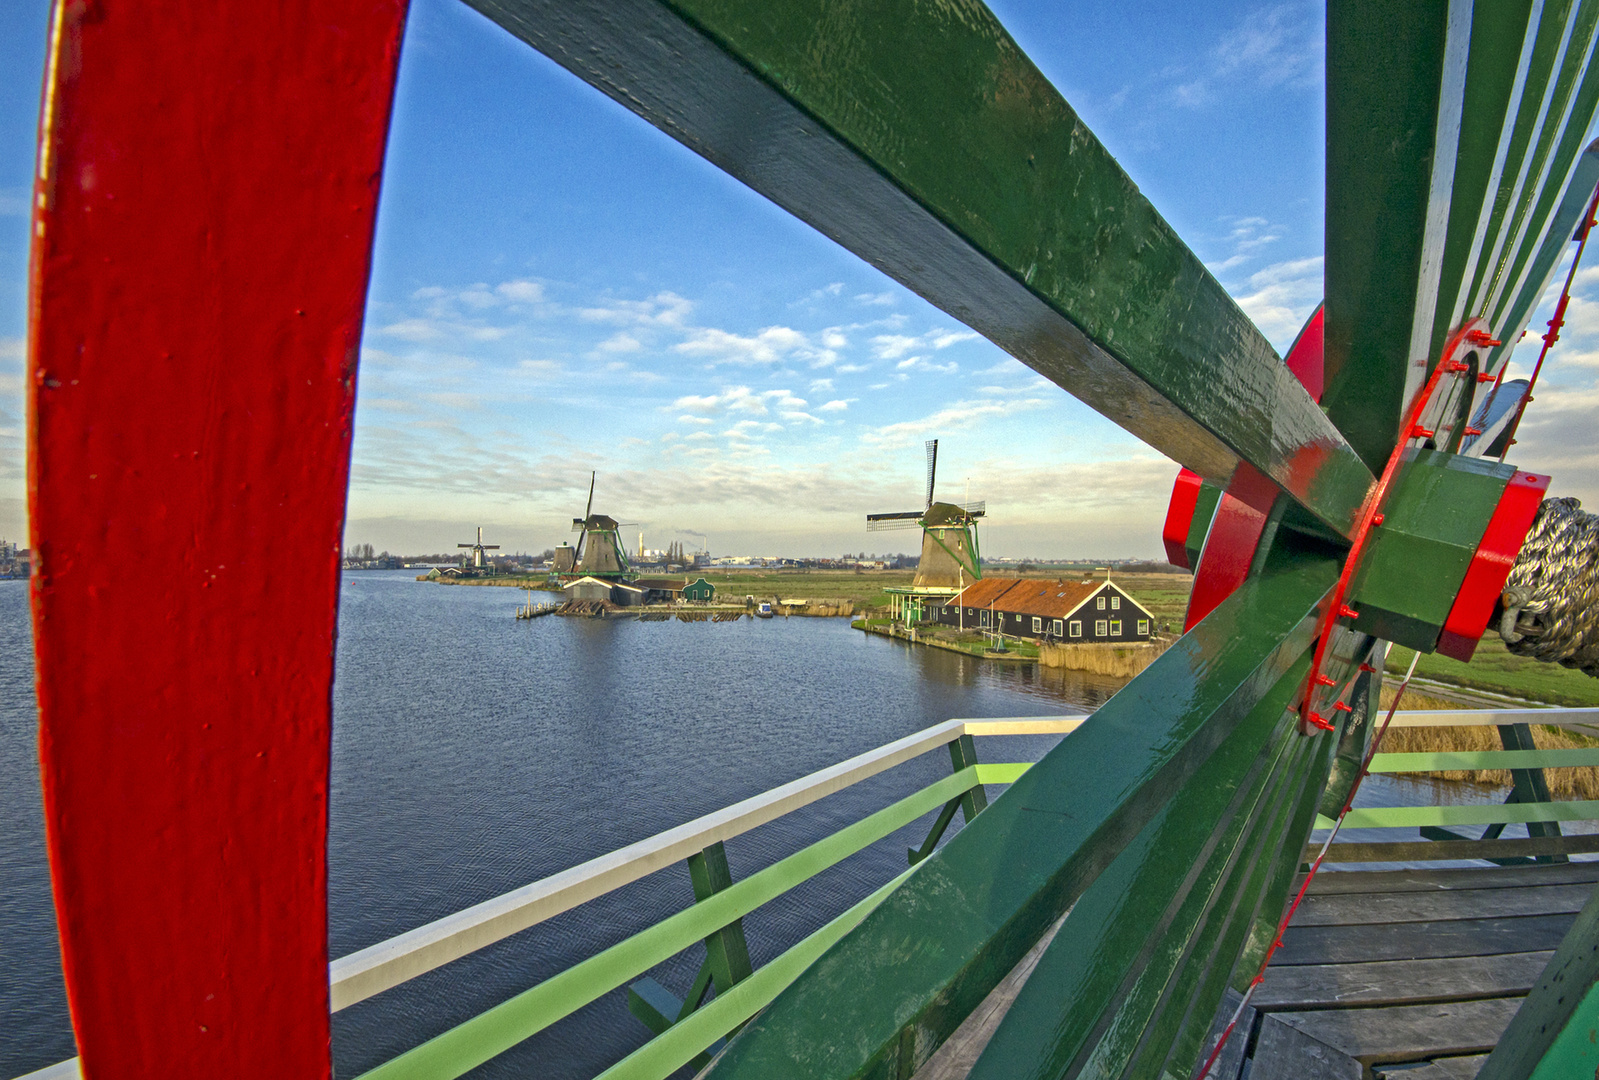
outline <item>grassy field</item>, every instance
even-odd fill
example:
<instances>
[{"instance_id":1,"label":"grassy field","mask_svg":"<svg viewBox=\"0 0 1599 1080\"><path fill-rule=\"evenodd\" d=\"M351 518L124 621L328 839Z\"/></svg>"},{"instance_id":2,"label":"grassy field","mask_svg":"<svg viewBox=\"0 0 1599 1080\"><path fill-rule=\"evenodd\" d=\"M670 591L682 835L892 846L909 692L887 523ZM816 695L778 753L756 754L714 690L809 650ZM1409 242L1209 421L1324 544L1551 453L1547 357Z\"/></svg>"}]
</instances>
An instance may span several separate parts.
<instances>
[{"instance_id":1,"label":"grassy field","mask_svg":"<svg viewBox=\"0 0 1599 1080\"><path fill-rule=\"evenodd\" d=\"M1435 654L1424 654L1417 665L1417 675L1465 687L1485 690L1555 705L1578 707L1599 707L1599 680L1567 668L1511 654L1495 633L1483 637L1471 662L1467 664ZM1388 660L1387 670L1394 679L1401 676L1412 659L1413 651L1395 646Z\"/></svg>"}]
</instances>

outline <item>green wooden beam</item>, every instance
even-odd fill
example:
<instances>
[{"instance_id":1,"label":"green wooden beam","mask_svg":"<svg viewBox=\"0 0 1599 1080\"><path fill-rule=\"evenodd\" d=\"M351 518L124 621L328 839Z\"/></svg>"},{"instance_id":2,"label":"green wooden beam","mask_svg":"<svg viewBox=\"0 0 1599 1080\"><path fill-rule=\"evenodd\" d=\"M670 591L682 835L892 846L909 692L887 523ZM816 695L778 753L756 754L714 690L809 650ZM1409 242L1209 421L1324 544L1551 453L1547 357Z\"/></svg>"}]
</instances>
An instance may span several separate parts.
<instances>
[{"instance_id":1,"label":"green wooden beam","mask_svg":"<svg viewBox=\"0 0 1599 1080\"><path fill-rule=\"evenodd\" d=\"M919 865L912 879L821 959L730 1044L707 1074L712 1077L760 1077L798 1072L817 1077L890 1076L919 1064L1180 790L1205 798L1206 785L1189 783L1217 748L1302 659L1314 631L1313 611L1337 576L1334 561L1301 556L1280 572L1253 578L1012 785L934 856ZM1231 794L1212 793L1209 813L1220 815ZM1296 854L1303 837L1288 845Z\"/></svg>"},{"instance_id":2,"label":"green wooden beam","mask_svg":"<svg viewBox=\"0 0 1599 1080\"><path fill-rule=\"evenodd\" d=\"M1578 164L1599 100L1599 65L1592 64L1599 0L1519 0L1477 5L1441 0L1392 5L1382 0L1334 0L1328 7L1326 250L1326 408L1329 416L1374 471L1397 444L1403 409L1439 357L1446 339L1469 318L1483 316L1506 345L1483 357L1482 370L1494 370L1517 340L1560 254L1596 179ZM1456 420L1474 406L1465 385L1448 388L1439 407ZM1457 442L1463 424L1455 422L1449 446Z\"/></svg>"},{"instance_id":3,"label":"green wooden beam","mask_svg":"<svg viewBox=\"0 0 1599 1080\"><path fill-rule=\"evenodd\" d=\"M1219 936L1230 924L1241 931L1255 911L1253 901L1240 913L1235 902L1253 881L1253 898L1265 885L1278 831L1287 827L1311 772L1305 765L1332 742L1303 740L1287 707L1309 667L1306 659L1288 672L1186 785L1078 900L969 1075L971 1080L994 1080L1019 1076L1120 1075L1157 1014L1166 1022L1158 1053L1163 1059L1182 1023L1189 994L1179 1002L1165 992L1180 981L1197 991L1215 958L1207 946L1195 957L1196 940ZM1237 955L1237 943L1220 962L1222 978L1212 979L1218 998ZM1172 1070L1175 1076L1193 1072L1191 1062Z\"/></svg>"},{"instance_id":4,"label":"green wooden beam","mask_svg":"<svg viewBox=\"0 0 1599 1080\"><path fill-rule=\"evenodd\" d=\"M1599 1075L1599 946L1599 889L1595 890L1478 1074L1478 1080L1558 1080Z\"/></svg>"},{"instance_id":5,"label":"green wooden beam","mask_svg":"<svg viewBox=\"0 0 1599 1080\"><path fill-rule=\"evenodd\" d=\"M1244 459L1277 482L1330 528L1345 536L1373 477L1261 335L985 7L892 0L870 5L842 5L825 0L561 0L469 0L484 14L714 163L980 333L1163 453L1221 484Z\"/></svg>"}]
</instances>

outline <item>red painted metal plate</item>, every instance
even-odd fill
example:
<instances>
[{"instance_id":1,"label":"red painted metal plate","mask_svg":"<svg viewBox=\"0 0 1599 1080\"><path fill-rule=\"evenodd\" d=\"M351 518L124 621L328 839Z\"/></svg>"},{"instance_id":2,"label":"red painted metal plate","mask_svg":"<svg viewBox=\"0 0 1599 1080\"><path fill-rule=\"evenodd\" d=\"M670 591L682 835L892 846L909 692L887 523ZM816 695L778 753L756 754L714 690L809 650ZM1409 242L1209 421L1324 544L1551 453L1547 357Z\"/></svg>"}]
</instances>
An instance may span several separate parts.
<instances>
[{"instance_id":1,"label":"red painted metal plate","mask_svg":"<svg viewBox=\"0 0 1599 1080\"><path fill-rule=\"evenodd\" d=\"M1270 479L1246 463L1241 462L1220 501L1209 531L1192 588L1184 626L1185 633L1230 595L1247 577L1278 488Z\"/></svg>"},{"instance_id":2,"label":"red painted metal plate","mask_svg":"<svg viewBox=\"0 0 1599 1080\"><path fill-rule=\"evenodd\" d=\"M1162 534L1163 543L1170 563L1181 568L1190 569L1186 546L1202 483L1202 477L1183 467L1176 478Z\"/></svg>"},{"instance_id":3,"label":"red painted metal plate","mask_svg":"<svg viewBox=\"0 0 1599 1080\"><path fill-rule=\"evenodd\" d=\"M32 544L39 554L32 586L46 823L67 990L85 1077L324 1077L330 1075L326 910L326 817L336 603L357 360L381 168L405 12L403 0L269 4L100 1L57 5L42 122L30 289L29 473Z\"/></svg>"},{"instance_id":4,"label":"red painted metal plate","mask_svg":"<svg viewBox=\"0 0 1599 1080\"><path fill-rule=\"evenodd\" d=\"M1438 652L1464 662L1470 660L1491 618L1509 575L1547 491L1551 477L1518 471L1507 485L1471 562L1437 645Z\"/></svg>"}]
</instances>

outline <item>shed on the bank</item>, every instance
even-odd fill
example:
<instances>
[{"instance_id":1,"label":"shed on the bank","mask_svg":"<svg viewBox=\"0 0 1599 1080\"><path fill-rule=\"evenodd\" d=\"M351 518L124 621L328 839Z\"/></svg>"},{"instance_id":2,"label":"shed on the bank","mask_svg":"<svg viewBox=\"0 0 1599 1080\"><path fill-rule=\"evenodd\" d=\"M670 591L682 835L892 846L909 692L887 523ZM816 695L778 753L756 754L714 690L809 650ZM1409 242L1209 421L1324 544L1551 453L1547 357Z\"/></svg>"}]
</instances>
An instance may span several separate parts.
<instances>
[{"instance_id":1,"label":"shed on the bank","mask_svg":"<svg viewBox=\"0 0 1599 1080\"><path fill-rule=\"evenodd\" d=\"M610 602L612 598L612 583L591 577L582 577L567 584L561 590L565 601L599 601Z\"/></svg>"},{"instance_id":2,"label":"shed on the bank","mask_svg":"<svg viewBox=\"0 0 1599 1080\"><path fill-rule=\"evenodd\" d=\"M637 606L646 603L648 594L646 590L630 583L620 581L612 583L611 602L619 606Z\"/></svg>"},{"instance_id":3,"label":"shed on the bank","mask_svg":"<svg viewBox=\"0 0 1599 1080\"><path fill-rule=\"evenodd\" d=\"M650 604L669 603L680 598L682 582L674 578L648 577L639 577L630 584L645 591L644 602Z\"/></svg>"},{"instance_id":4,"label":"shed on the bank","mask_svg":"<svg viewBox=\"0 0 1599 1080\"><path fill-rule=\"evenodd\" d=\"M986 578L972 584L942 607L930 612L939 624L1067 643L1131 643L1151 640L1156 625L1152 614L1113 582L1088 580L1054 581L1032 578Z\"/></svg>"},{"instance_id":5,"label":"shed on the bank","mask_svg":"<svg viewBox=\"0 0 1599 1080\"><path fill-rule=\"evenodd\" d=\"M691 582L686 582L680 586L680 594L682 599L695 602L709 602L714 598L715 586L708 582L703 576Z\"/></svg>"}]
</instances>

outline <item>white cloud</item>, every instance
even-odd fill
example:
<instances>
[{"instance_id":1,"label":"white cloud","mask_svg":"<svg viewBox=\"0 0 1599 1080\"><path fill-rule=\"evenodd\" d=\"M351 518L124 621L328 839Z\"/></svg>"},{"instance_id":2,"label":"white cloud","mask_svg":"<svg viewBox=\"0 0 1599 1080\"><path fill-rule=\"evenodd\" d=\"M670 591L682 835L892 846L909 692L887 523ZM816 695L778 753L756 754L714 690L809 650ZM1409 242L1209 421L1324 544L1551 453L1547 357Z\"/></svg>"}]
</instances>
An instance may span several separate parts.
<instances>
[{"instance_id":1,"label":"white cloud","mask_svg":"<svg viewBox=\"0 0 1599 1080\"><path fill-rule=\"evenodd\" d=\"M1250 276L1247 287L1250 291L1240 295L1241 290L1232 290L1237 303L1269 339L1282 349L1295 337L1323 296L1323 259L1318 256L1273 264Z\"/></svg>"},{"instance_id":2,"label":"white cloud","mask_svg":"<svg viewBox=\"0 0 1599 1080\"><path fill-rule=\"evenodd\" d=\"M709 425L714 423L713 419L707 417L697 416L690 414L685 414L678 417L678 422L699 425Z\"/></svg>"},{"instance_id":3,"label":"white cloud","mask_svg":"<svg viewBox=\"0 0 1599 1080\"><path fill-rule=\"evenodd\" d=\"M872 338L873 356L879 359L898 359L918 349L942 350L958 343L976 339L979 335L973 332L964 330L936 329L917 336L909 336L901 334L884 334Z\"/></svg>"},{"instance_id":4,"label":"white cloud","mask_svg":"<svg viewBox=\"0 0 1599 1080\"><path fill-rule=\"evenodd\" d=\"M515 303L536 303L544 301L544 287L539 283L522 279L502 283L496 287L496 292L506 300Z\"/></svg>"},{"instance_id":5,"label":"white cloud","mask_svg":"<svg viewBox=\"0 0 1599 1080\"><path fill-rule=\"evenodd\" d=\"M444 336L440 329L430 320L413 318L402 320L379 329L379 333L389 336L417 342L439 339Z\"/></svg>"},{"instance_id":6,"label":"white cloud","mask_svg":"<svg viewBox=\"0 0 1599 1080\"><path fill-rule=\"evenodd\" d=\"M869 293L857 294L853 299L858 303L870 306L887 306L895 303L895 295L889 291L875 294Z\"/></svg>"},{"instance_id":7,"label":"white cloud","mask_svg":"<svg viewBox=\"0 0 1599 1080\"><path fill-rule=\"evenodd\" d=\"M596 351L603 353L621 353L636 352L642 348L642 343L632 334L624 331L616 334L596 346Z\"/></svg>"},{"instance_id":8,"label":"white cloud","mask_svg":"<svg viewBox=\"0 0 1599 1080\"><path fill-rule=\"evenodd\" d=\"M864 432L860 439L869 445L880 447L905 444L938 432L970 428L987 420L1005 417L1016 413L1045 407L1048 403L1043 397L1013 400L981 400L956 402L922 419L884 425Z\"/></svg>"},{"instance_id":9,"label":"white cloud","mask_svg":"<svg viewBox=\"0 0 1599 1080\"><path fill-rule=\"evenodd\" d=\"M817 407L817 412L839 412L847 410L850 404L858 400L854 398L848 399L840 399L829 401Z\"/></svg>"},{"instance_id":10,"label":"white cloud","mask_svg":"<svg viewBox=\"0 0 1599 1080\"><path fill-rule=\"evenodd\" d=\"M695 306L692 302L670 291L663 291L643 301L613 300L605 304L579 309L579 317L587 321L616 323L622 325L655 326L667 328L682 328Z\"/></svg>"}]
</instances>

